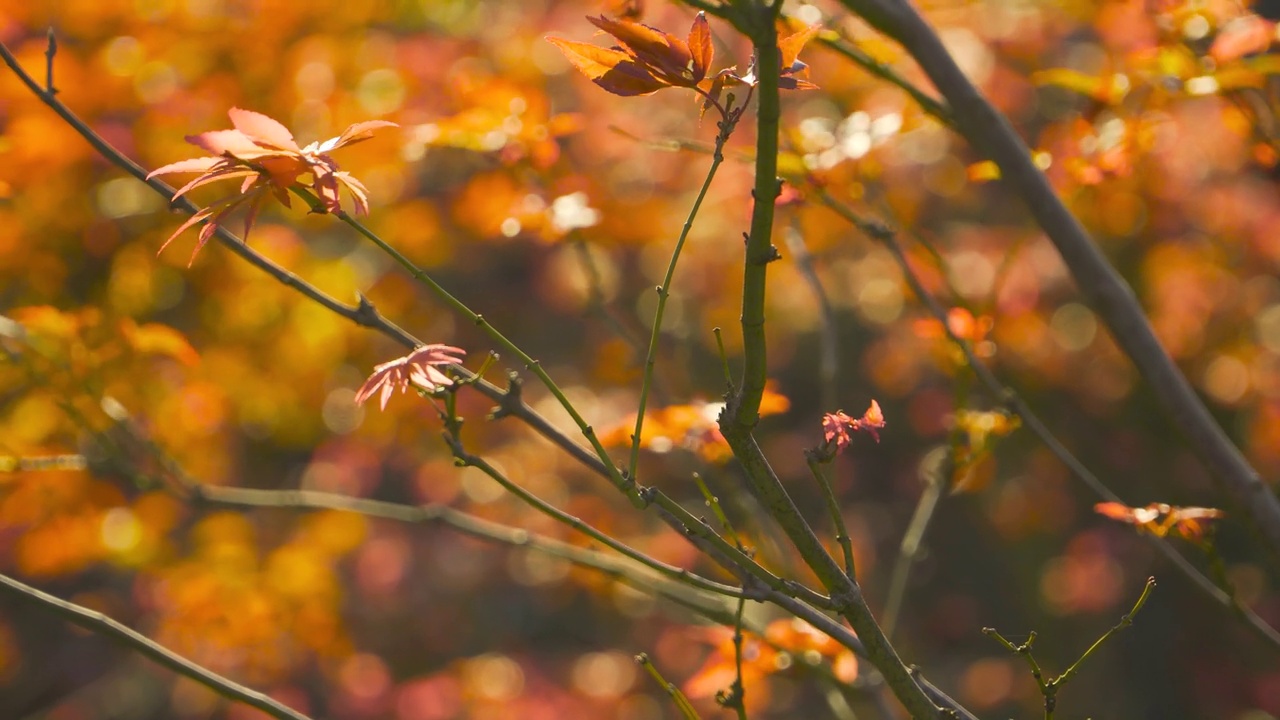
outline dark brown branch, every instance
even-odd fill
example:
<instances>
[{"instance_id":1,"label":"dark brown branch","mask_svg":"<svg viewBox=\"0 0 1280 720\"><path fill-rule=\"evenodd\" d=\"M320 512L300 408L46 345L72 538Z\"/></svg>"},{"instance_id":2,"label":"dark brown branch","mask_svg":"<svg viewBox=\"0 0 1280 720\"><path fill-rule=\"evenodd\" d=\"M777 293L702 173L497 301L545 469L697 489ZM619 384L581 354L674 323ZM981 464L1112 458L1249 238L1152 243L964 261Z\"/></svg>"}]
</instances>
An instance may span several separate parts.
<instances>
[{"instance_id":1,"label":"dark brown branch","mask_svg":"<svg viewBox=\"0 0 1280 720\"><path fill-rule=\"evenodd\" d=\"M948 102L958 130L977 150L998 164L1005 186L1020 196L1038 224L1054 244L1090 305L1151 387L1166 412L1222 485L1233 505L1263 539L1274 564L1280 564L1280 503L1219 425L1161 345L1130 287L1111 265L1084 228L1062 202L1043 173L1033 164L1030 150L1004 116L969 81L928 23L905 0L840 0L843 5L898 42L909 52Z\"/></svg>"},{"instance_id":2,"label":"dark brown branch","mask_svg":"<svg viewBox=\"0 0 1280 720\"><path fill-rule=\"evenodd\" d=\"M1012 411L1069 470L1078 479L1105 501L1122 502L1121 498L1063 445L1043 421L1014 389L1003 384L989 368L978 359L969 343L955 335L948 323L947 311L928 290L912 268L894 232L885 225L859 216L821 189L816 196L820 201L870 238L880 243L890 252L909 286L930 315L940 323L945 334L961 351L975 376L991 394ZM1159 551L1200 590L1240 619L1261 639L1276 648L1280 648L1280 633L1249 608L1241 604L1197 569L1164 538L1146 535Z\"/></svg>"}]
</instances>

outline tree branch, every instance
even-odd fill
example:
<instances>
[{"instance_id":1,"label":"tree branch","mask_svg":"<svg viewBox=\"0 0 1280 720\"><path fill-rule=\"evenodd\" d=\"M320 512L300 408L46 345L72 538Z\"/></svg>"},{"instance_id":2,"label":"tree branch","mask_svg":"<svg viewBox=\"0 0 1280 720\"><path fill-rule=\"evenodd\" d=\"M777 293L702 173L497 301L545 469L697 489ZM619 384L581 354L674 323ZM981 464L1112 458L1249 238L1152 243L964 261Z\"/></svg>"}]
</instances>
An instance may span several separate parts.
<instances>
[{"instance_id":1,"label":"tree branch","mask_svg":"<svg viewBox=\"0 0 1280 720\"><path fill-rule=\"evenodd\" d=\"M968 342L956 336L948 324L947 311L928 290L910 265L893 231L883 224L860 217L824 190L819 189L816 194L817 199L870 238L882 244L891 254L912 291L931 316L940 322L946 335L961 351L974 374L990 393L1021 419L1023 423L1073 475L1105 501L1122 502L1121 498L1069 451L1019 394L1014 389L1003 384L988 367L977 358ZM1165 539L1147 534L1146 538L1186 577L1200 590L1240 619L1261 639L1275 648L1280 649L1280 633L1249 608L1241 604L1197 569Z\"/></svg>"},{"instance_id":2,"label":"tree branch","mask_svg":"<svg viewBox=\"0 0 1280 720\"><path fill-rule=\"evenodd\" d=\"M306 716L261 693L242 686L170 650L103 614L43 592L4 575L0 575L0 593L47 611L91 632L108 638L183 676L187 677L225 697L252 707L280 720L311 720Z\"/></svg>"},{"instance_id":3,"label":"tree branch","mask_svg":"<svg viewBox=\"0 0 1280 720\"><path fill-rule=\"evenodd\" d=\"M1154 391L1158 400L1195 451L1217 477L1238 513L1249 519L1254 530L1263 538L1273 564L1280 565L1280 502L1218 424L1161 345L1131 288L1111 265L1078 220L1066 208L1043 173L1033 164L1030 150L1004 116L989 103L963 73L930 25L905 0L840 0L844 6L857 13L877 29L900 43L912 56L949 103L957 130L978 150L996 163L1006 186L1020 196L1037 223L1054 244L1090 305Z\"/></svg>"}]
</instances>

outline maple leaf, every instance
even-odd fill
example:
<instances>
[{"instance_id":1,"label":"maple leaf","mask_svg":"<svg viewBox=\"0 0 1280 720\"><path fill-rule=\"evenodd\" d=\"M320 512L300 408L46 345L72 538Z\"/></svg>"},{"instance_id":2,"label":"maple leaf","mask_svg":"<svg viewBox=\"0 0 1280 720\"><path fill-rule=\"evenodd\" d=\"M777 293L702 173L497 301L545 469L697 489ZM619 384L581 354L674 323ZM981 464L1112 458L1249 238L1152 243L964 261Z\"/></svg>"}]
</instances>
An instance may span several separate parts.
<instances>
[{"instance_id":1,"label":"maple leaf","mask_svg":"<svg viewBox=\"0 0 1280 720\"><path fill-rule=\"evenodd\" d=\"M304 173L312 176L311 186L329 213L342 211L339 200L340 188L345 188L352 198L357 214L368 214L367 187L340 168L328 153L370 138L376 129L398 126L390 121L368 121L350 125L338 136L300 148L288 128L266 115L234 107L228 113L235 129L212 131L185 137L188 142L210 152L211 156L170 163L149 173L147 179L166 174L196 172L201 174L174 193L174 200L199 187L225 179L241 179L239 191L200 210L180 226L161 246L160 252L188 228L203 223L191 262L231 212L242 205L247 207L243 233L246 240L262 204L268 196L273 196L286 207L290 206L288 190Z\"/></svg>"},{"instance_id":2,"label":"maple leaf","mask_svg":"<svg viewBox=\"0 0 1280 720\"><path fill-rule=\"evenodd\" d=\"M851 442L853 432L862 431L867 433L873 437L877 443L881 440L877 431L885 426L885 420L881 409L877 401L873 399L868 409L861 418L854 418L840 410L835 413L828 413L823 416L824 437L827 444L835 443L837 453L842 452Z\"/></svg>"},{"instance_id":3,"label":"maple leaf","mask_svg":"<svg viewBox=\"0 0 1280 720\"><path fill-rule=\"evenodd\" d=\"M714 54L706 15L700 12L695 18L686 40L641 23L625 19L615 20L604 17L587 17L588 21L615 38L621 46L606 49L591 44L550 37L546 39L556 46L577 69L605 90L620 96L646 95L667 87L697 88L706 75Z\"/></svg>"},{"instance_id":4,"label":"maple leaf","mask_svg":"<svg viewBox=\"0 0 1280 720\"><path fill-rule=\"evenodd\" d=\"M805 27L778 40L778 46L780 61L779 88L799 90L817 89L817 85L807 80L808 65L797 58L807 43L821 31L821 25L814 25ZM754 87L758 82L758 76L755 69L756 58L752 58L752 65L744 76L732 76L732 80Z\"/></svg>"},{"instance_id":5,"label":"maple leaf","mask_svg":"<svg viewBox=\"0 0 1280 720\"><path fill-rule=\"evenodd\" d=\"M375 366L374 371L358 390L354 401L361 405L380 391L380 408L384 409L391 394L398 388L403 393L411 384L429 392L454 384L452 380L440 370L438 366L460 363L466 350L442 344L429 344L418 348L406 356Z\"/></svg>"}]
</instances>

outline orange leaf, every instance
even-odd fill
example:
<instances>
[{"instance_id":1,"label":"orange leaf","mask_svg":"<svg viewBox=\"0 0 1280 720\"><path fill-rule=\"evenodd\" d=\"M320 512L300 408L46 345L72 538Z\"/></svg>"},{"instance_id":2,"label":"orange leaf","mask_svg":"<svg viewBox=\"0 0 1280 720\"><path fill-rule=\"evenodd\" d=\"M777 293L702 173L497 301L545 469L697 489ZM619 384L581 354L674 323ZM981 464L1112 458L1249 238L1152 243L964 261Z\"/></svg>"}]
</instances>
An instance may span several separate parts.
<instances>
[{"instance_id":1,"label":"orange leaf","mask_svg":"<svg viewBox=\"0 0 1280 720\"><path fill-rule=\"evenodd\" d=\"M816 36L821 29L821 25L812 25L784 38L779 39L778 46L781 57L781 65L784 70L791 68L796 64L799 54L807 43Z\"/></svg>"},{"instance_id":2,"label":"orange leaf","mask_svg":"<svg viewBox=\"0 0 1280 720\"><path fill-rule=\"evenodd\" d=\"M1225 516L1225 512L1219 509L1198 507L1188 507L1186 508L1172 508L1169 514L1167 522L1185 539L1196 541L1203 537L1208 528L1208 524L1206 521L1219 519Z\"/></svg>"},{"instance_id":3,"label":"orange leaf","mask_svg":"<svg viewBox=\"0 0 1280 720\"><path fill-rule=\"evenodd\" d=\"M971 182L986 182L996 180L1000 178L1000 171L998 166L992 161L987 160L969 165L966 171L967 178Z\"/></svg>"},{"instance_id":4,"label":"orange leaf","mask_svg":"<svg viewBox=\"0 0 1280 720\"><path fill-rule=\"evenodd\" d=\"M52 306L31 306L16 309L10 313L13 319L29 331L66 340L72 338L81 329L81 318L77 317L74 313L64 312Z\"/></svg>"},{"instance_id":5,"label":"orange leaf","mask_svg":"<svg viewBox=\"0 0 1280 720\"><path fill-rule=\"evenodd\" d=\"M670 85L655 77L646 69L634 61L628 54L616 49L606 49L586 43L576 42L548 36L548 41L557 46L570 62L592 81L609 92L622 96L648 95Z\"/></svg>"},{"instance_id":6,"label":"orange leaf","mask_svg":"<svg viewBox=\"0 0 1280 720\"><path fill-rule=\"evenodd\" d=\"M588 17L589 22L613 36L622 44L624 50L652 75L670 85L694 87L703 76L694 76L694 60L689 47L683 40L643 24L624 20L611 20L602 16L597 18Z\"/></svg>"},{"instance_id":7,"label":"orange leaf","mask_svg":"<svg viewBox=\"0 0 1280 720\"><path fill-rule=\"evenodd\" d=\"M1136 525L1144 525L1156 519L1160 514L1158 510L1150 506L1146 508L1133 508L1118 502L1102 502L1094 506L1095 512L1111 519Z\"/></svg>"},{"instance_id":8,"label":"orange leaf","mask_svg":"<svg viewBox=\"0 0 1280 720\"><path fill-rule=\"evenodd\" d=\"M183 334L171 327L158 323L148 323L140 326L127 318L120 323L121 333L134 351L145 354L156 354L174 358L187 365L195 365L199 360L199 354L189 343Z\"/></svg>"},{"instance_id":9,"label":"orange leaf","mask_svg":"<svg viewBox=\"0 0 1280 720\"><path fill-rule=\"evenodd\" d=\"M1055 68L1032 73L1031 78L1033 83L1040 86L1053 85L1077 92L1109 105L1118 104L1127 94L1130 88L1128 77L1119 73L1108 77L1097 77L1067 68Z\"/></svg>"},{"instance_id":10,"label":"orange leaf","mask_svg":"<svg viewBox=\"0 0 1280 720\"><path fill-rule=\"evenodd\" d=\"M692 69L695 83L705 78L713 60L714 50L709 29L709 25L704 12L699 12L695 18L689 33L687 43L692 60Z\"/></svg>"}]
</instances>

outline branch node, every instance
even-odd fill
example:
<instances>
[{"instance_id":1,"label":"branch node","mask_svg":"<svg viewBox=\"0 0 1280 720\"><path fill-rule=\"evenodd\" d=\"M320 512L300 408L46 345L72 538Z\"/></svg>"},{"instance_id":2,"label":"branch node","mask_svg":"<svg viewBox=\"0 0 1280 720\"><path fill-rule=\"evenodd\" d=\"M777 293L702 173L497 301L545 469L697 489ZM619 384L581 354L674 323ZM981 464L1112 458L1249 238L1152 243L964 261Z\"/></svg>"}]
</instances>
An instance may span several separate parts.
<instances>
[{"instance_id":1,"label":"branch node","mask_svg":"<svg viewBox=\"0 0 1280 720\"><path fill-rule=\"evenodd\" d=\"M46 58L46 75L45 92L51 97L56 95L60 91L54 86L53 73L54 59L57 52L57 42L55 33L53 27L49 26L47 30L47 47L44 54Z\"/></svg>"}]
</instances>

